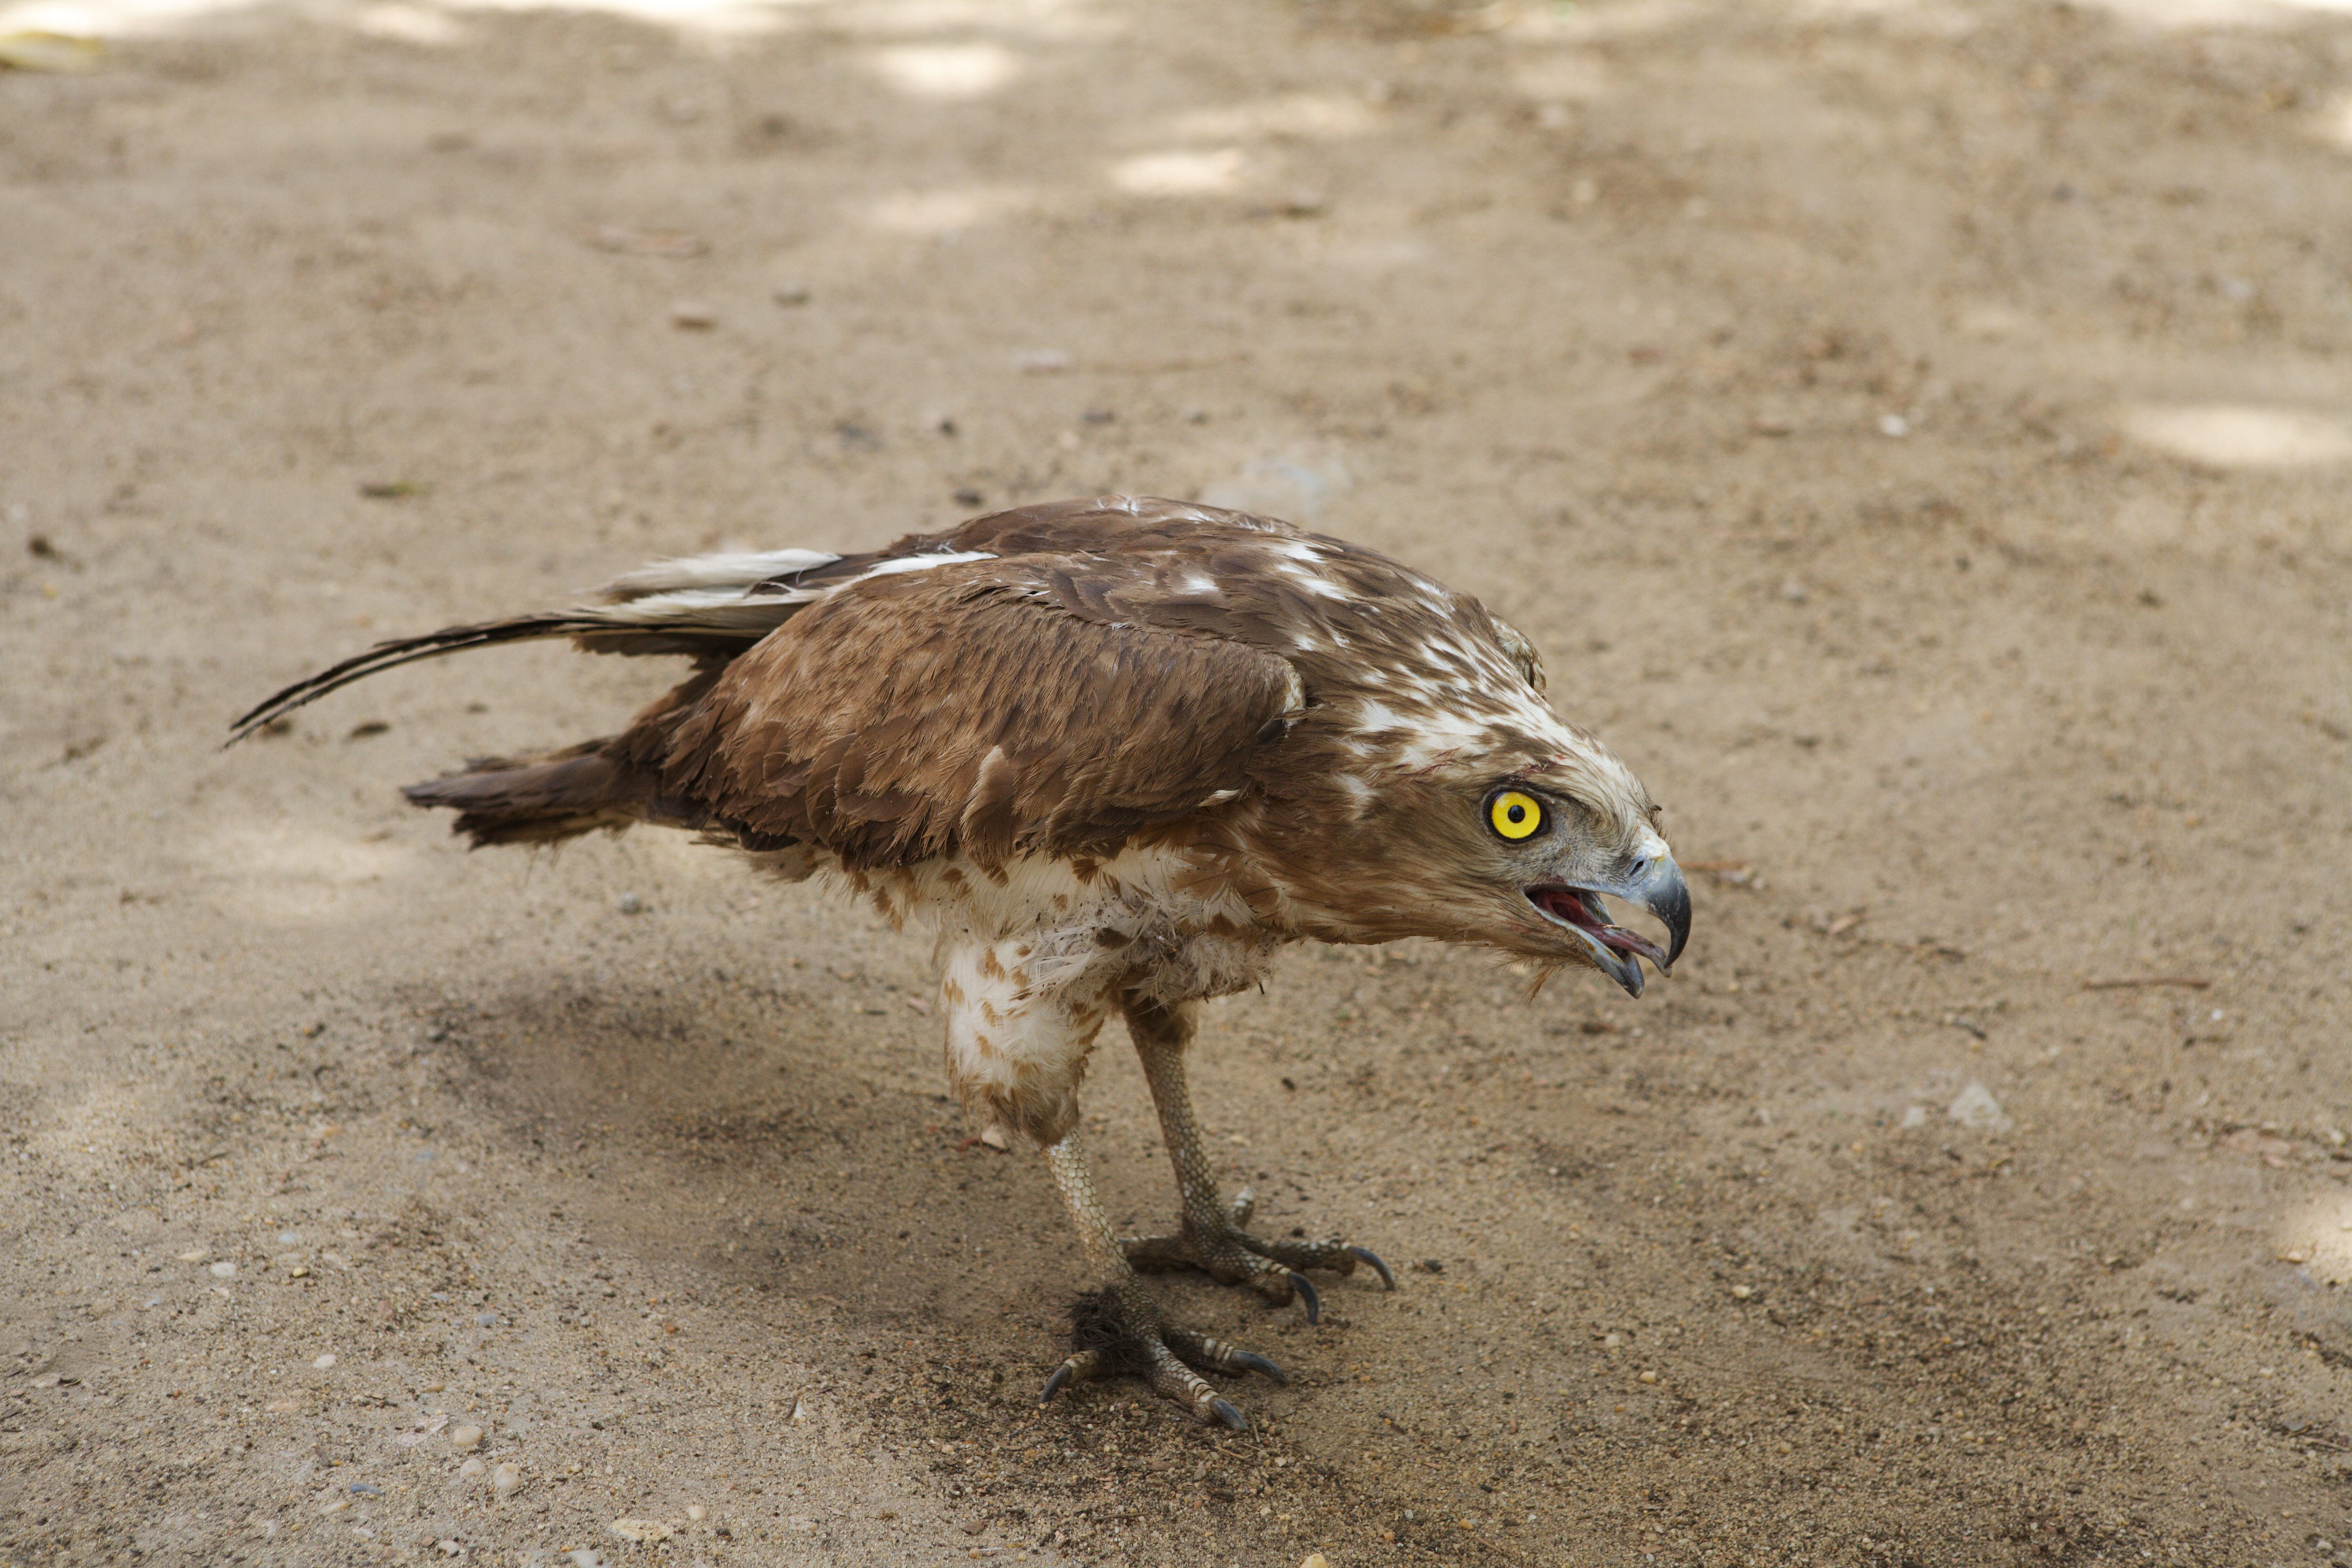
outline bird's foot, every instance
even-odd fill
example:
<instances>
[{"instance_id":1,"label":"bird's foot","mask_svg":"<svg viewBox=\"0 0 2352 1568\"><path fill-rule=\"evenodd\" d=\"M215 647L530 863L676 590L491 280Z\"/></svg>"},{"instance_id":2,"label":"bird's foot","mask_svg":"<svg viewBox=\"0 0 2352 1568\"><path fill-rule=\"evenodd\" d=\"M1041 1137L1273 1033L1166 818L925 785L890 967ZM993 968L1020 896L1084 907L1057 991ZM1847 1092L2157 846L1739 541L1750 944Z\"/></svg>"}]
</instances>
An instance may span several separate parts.
<instances>
[{"instance_id":1,"label":"bird's foot","mask_svg":"<svg viewBox=\"0 0 2352 1568\"><path fill-rule=\"evenodd\" d=\"M1067 1384L1118 1375L1139 1375L1197 1422L1243 1430L1249 1425L1240 1410L1202 1378L1195 1368L1224 1373L1260 1373L1286 1384L1287 1375L1269 1359L1215 1338L1163 1323L1156 1299L1139 1280L1129 1279L1082 1297L1071 1312L1074 1352L1050 1376L1039 1402L1048 1402Z\"/></svg>"},{"instance_id":2,"label":"bird's foot","mask_svg":"<svg viewBox=\"0 0 2352 1568\"><path fill-rule=\"evenodd\" d=\"M1371 1250L1337 1238L1263 1240L1244 1230L1255 1207L1255 1194L1245 1187L1224 1209L1221 1223L1206 1233L1187 1215L1181 1232L1173 1236L1119 1238L1129 1263L1139 1271L1158 1272L1184 1268L1201 1268L1223 1284L1246 1284L1273 1305L1286 1305L1295 1298L1303 1303L1310 1324L1319 1318L1319 1295L1303 1270L1325 1269L1349 1276L1360 1263L1368 1264L1380 1277L1385 1289L1395 1289L1392 1270Z\"/></svg>"}]
</instances>

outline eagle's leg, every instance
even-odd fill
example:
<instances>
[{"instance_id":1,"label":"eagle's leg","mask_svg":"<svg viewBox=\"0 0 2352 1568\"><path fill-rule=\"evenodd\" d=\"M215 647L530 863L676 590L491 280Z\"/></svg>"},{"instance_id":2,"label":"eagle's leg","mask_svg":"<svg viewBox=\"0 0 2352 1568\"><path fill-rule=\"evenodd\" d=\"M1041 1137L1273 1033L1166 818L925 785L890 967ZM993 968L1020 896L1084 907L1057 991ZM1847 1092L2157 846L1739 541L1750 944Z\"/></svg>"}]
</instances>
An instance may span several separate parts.
<instances>
[{"instance_id":1,"label":"eagle's leg","mask_svg":"<svg viewBox=\"0 0 2352 1568\"><path fill-rule=\"evenodd\" d=\"M1175 1173L1181 1204L1181 1230L1176 1236L1121 1238L1125 1258L1138 1268L1153 1271L1189 1267L1202 1269L1223 1283L1246 1283L1276 1306L1300 1299L1312 1323L1319 1315L1319 1298L1302 1269L1321 1268L1350 1275L1360 1262L1369 1263L1391 1290L1395 1285L1390 1268L1370 1250L1340 1240L1263 1240L1244 1231L1255 1200L1247 1188L1229 1205L1218 1192L1207 1149L1193 1111L1184 1065L1184 1051L1196 1029L1193 1005L1170 1006L1130 997L1125 1016L1146 1075Z\"/></svg>"},{"instance_id":2,"label":"eagle's leg","mask_svg":"<svg viewBox=\"0 0 2352 1568\"><path fill-rule=\"evenodd\" d=\"M1285 1383L1288 1379L1271 1360L1213 1338L1164 1323L1155 1298L1128 1261L1100 1201L1076 1131L1044 1149L1050 1170L1078 1228L1090 1267L1106 1285L1082 1298L1071 1313L1076 1350L1050 1377L1040 1400L1049 1400L1066 1383L1124 1373L1139 1374L1197 1421L1245 1429L1246 1419L1193 1369L1235 1373L1256 1370Z\"/></svg>"}]
</instances>

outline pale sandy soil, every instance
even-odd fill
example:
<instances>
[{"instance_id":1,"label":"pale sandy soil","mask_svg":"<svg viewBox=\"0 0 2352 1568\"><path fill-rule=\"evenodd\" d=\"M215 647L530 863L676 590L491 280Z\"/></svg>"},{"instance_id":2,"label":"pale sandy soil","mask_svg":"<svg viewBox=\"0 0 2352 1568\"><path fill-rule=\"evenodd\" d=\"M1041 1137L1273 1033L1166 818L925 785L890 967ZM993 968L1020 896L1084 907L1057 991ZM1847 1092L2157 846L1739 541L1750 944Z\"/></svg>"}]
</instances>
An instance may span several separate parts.
<instances>
[{"instance_id":1,"label":"pale sandy soil","mask_svg":"<svg viewBox=\"0 0 2352 1568\"><path fill-rule=\"evenodd\" d=\"M2049 5L1407 6L1066 0L918 8L865 1L743 10L776 26L724 39L622 16L391 7L225 14L118 43L94 76L0 74L0 1551L6 1563L709 1562L1227 1564L2074 1563L2300 1564L2352 1560L2352 21L2284 7L2177 26ZM247 701L374 637L557 601L644 558L730 542L862 546L992 503L1112 489L1242 500L1391 550L1494 602L1547 648L1556 700L1643 773L1700 887L1687 967L1640 1004L1571 983L1533 1002L1476 954L1300 950L1271 991L1216 1006L1197 1076L1230 1181L1255 1180L1275 1226L1344 1228L1411 1268L1396 1295L1336 1281L1319 1330L1199 1282L1170 1287L1186 1314L1289 1363L1294 1386L1240 1388L1255 1431L1219 1441L1129 1385L1035 1408L1078 1258L1035 1158L969 1149L940 1081L921 946L867 916L650 834L531 858L468 854L392 791L466 757L601 733L667 673L540 647L403 671L303 712L290 735L215 749ZM1119 1219L1156 1224L1172 1202L1139 1073L1109 1047L1091 1091L1095 1147ZM521 1479L505 1500L460 1470L459 1426ZM663 1547L614 1535L624 1517L676 1527ZM1973 1083L2010 1125L1952 1118Z\"/></svg>"}]
</instances>

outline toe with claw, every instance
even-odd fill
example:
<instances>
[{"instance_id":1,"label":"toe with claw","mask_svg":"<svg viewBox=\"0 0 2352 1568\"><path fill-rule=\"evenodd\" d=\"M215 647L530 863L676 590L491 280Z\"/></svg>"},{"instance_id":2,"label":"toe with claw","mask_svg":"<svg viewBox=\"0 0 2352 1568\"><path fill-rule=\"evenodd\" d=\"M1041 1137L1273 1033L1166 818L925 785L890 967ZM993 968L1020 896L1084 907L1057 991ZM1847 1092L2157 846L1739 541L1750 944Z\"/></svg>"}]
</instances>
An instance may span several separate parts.
<instances>
[{"instance_id":1,"label":"toe with claw","mask_svg":"<svg viewBox=\"0 0 2352 1568\"><path fill-rule=\"evenodd\" d=\"M1210 1226L1202 1226L1189 1214L1179 1235L1119 1239L1131 1266L1147 1273L1193 1267L1227 1284L1247 1284L1275 1306L1299 1300L1310 1324L1319 1320L1320 1295L1304 1271L1311 1268L1351 1275L1360 1263L1369 1265L1390 1291L1395 1289L1394 1272L1371 1250L1334 1238L1318 1240L1261 1239L1244 1229L1255 1209L1255 1193L1245 1188Z\"/></svg>"},{"instance_id":2,"label":"toe with claw","mask_svg":"<svg viewBox=\"0 0 2352 1568\"><path fill-rule=\"evenodd\" d=\"M1201 1370L1231 1374L1255 1372L1286 1384L1287 1375L1270 1359L1212 1337L1163 1323L1155 1299L1139 1281L1126 1280L1082 1297L1071 1310L1074 1352L1052 1373L1039 1398L1044 1404L1071 1384L1117 1375L1139 1375L1197 1422L1245 1430L1248 1419L1200 1374Z\"/></svg>"}]
</instances>

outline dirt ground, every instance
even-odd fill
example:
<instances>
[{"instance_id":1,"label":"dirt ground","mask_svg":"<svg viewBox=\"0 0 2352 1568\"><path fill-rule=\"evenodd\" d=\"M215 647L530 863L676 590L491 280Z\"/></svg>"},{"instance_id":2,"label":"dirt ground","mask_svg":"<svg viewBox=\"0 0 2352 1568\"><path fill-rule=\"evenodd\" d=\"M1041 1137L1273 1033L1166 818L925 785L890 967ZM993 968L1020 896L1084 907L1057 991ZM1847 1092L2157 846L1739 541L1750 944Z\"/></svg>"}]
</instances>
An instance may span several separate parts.
<instances>
[{"instance_id":1,"label":"dirt ground","mask_svg":"<svg viewBox=\"0 0 2352 1568\"><path fill-rule=\"evenodd\" d=\"M2312 1563L2352 1560L2352 18L2284 5L1511 4L795 0L556 13L328 5L148 16L88 76L0 73L0 1556L5 1563L1234 1564ZM467 757L601 734L671 672L537 647L399 671L300 713L290 733L216 749L247 702L376 637L554 603L646 558L729 543L863 547L1000 503L1114 489L1254 504L1389 550L1494 603L1547 649L1557 706L1602 733L1651 784L1697 889L1692 952L1638 1005L1589 980L1537 998L1475 952L1300 949L1268 992L1214 1005L1196 1075L1229 1183L1255 1182L1270 1226L1345 1230L1404 1267L1398 1292L1334 1280L1319 1328L1197 1280L1169 1285L1184 1316L1275 1353L1297 1382L1235 1386L1255 1430L1211 1435L1132 1384L1034 1405L1082 1271L1040 1161L970 1146L940 1079L922 942L649 831L546 856L469 854L392 790ZM1174 1201L1139 1071L1118 1042L1099 1056L1088 1124L1117 1220L1150 1226Z\"/></svg>"}]
</instances>

